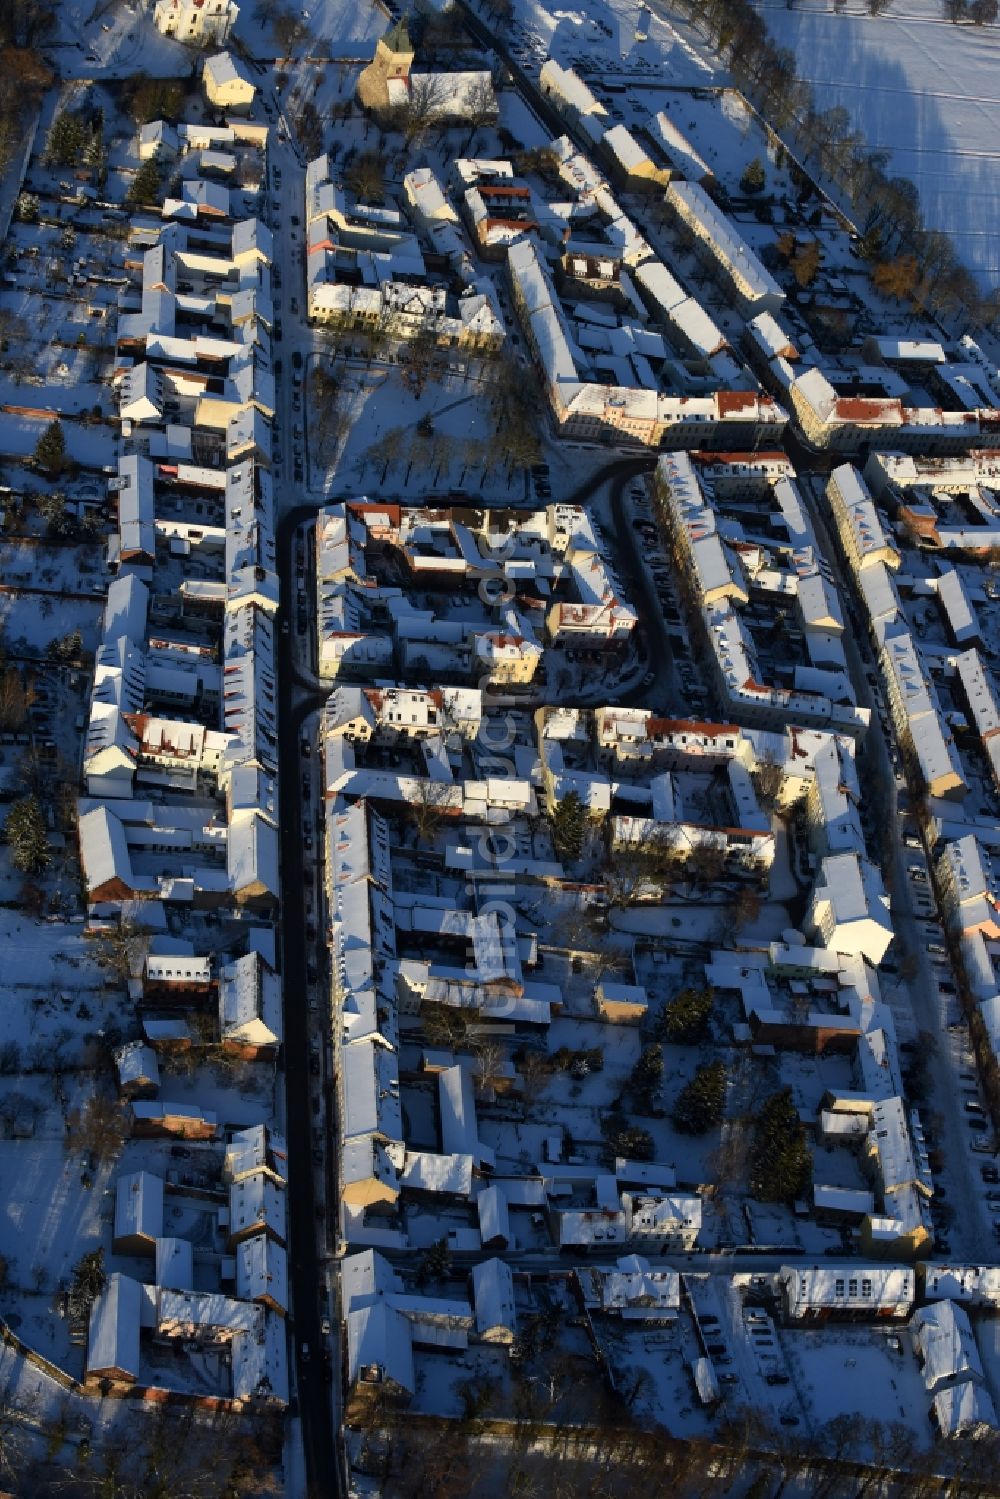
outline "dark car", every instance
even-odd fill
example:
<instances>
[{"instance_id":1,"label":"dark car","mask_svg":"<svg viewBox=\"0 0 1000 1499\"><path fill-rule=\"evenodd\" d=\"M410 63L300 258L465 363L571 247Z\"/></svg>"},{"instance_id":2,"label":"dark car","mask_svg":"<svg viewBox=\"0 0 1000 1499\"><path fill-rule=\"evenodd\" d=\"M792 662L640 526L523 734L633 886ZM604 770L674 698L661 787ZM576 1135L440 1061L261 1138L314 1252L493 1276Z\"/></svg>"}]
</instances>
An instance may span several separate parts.
<instances>
[{"instance_id":1,"label":"dark car","mask_svg":"<svg viewBox=\"0 0 1000 1499\"><path fill-rule=\"evenodd\" d=\"M301 351L297 350L293 353L292 360L293 366L296 370L302 368L303 359Z\"/></svg>"}]
</instances>

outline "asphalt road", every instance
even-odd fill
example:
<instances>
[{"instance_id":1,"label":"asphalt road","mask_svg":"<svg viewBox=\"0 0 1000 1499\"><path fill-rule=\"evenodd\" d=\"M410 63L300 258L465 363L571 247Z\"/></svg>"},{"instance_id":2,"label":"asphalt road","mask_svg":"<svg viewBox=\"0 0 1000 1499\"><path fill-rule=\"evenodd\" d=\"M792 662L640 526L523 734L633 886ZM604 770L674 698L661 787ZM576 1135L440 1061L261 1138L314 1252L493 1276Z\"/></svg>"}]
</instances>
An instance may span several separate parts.
<instances>
[{"instance_id":1,"label":"asphalt road","mask_svg":"<svg viewBox=\"0 0 1000 1499\"><path fill-rule=\"evenodd\" d=\"M290 1265L294 1338L293 1354L306 1465L308 1499L340 1499L343 1489L337 1442L340 1422L331 1418L331 1393L339 1390L339 1369L334 1368L332 1387L326 1380L323 1356L326 1341L320 1331L320 1299L327 1283L317 1244L320 1228L312 1163L313 1096L309 1071L309 1010L306 1002L308 950L304 901L300 737L301 724L322 700L318 695L303 697L293 659L294 633L279 634L279 776L280 780L284 1047L286 1087L286 1127L289 1152ZM295 528L315 510L305 505L284 515L277 532L278 571L282 589L282 620L294 620L292 547ZM315 815L310 802L307 816Z\"/></svg>"}]
</instances>

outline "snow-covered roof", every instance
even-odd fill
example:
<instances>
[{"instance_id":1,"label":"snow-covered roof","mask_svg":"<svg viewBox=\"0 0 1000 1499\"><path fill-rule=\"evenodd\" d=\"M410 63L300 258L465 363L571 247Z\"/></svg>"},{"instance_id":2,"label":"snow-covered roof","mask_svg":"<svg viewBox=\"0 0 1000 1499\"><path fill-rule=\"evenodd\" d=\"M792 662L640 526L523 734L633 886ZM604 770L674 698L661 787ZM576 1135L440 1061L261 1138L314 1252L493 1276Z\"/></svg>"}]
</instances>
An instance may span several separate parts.
<instances>
[{"instance_id":1,"label":"snow-covered roof","mask_svg":"<svg viewBox=\"0 0 1000 1499\"><path fill-rule=\"evenodd\" d=\"M957 644L964 644L978 637L981 632L976 612L960 573L953 566L941 573L937 581L937 594L945 613L952 636Z\"/></svg>"},{"instance_id":2,"label":"snow-covered roof","mask_svg":"<svg viewBox=\"0 0 1000 1499\"><path fill-rule=\"evenodd\" d=\"M550 56L543 64L539 76L543 91L552 93L581 115L595 114L603 116L607 114L607 109L595 96L579 74L572 69L564 67Z\"/></svg>"},{"instance_id":3,"label":"snow-covered roof","mask_svg":"<svg viewBox=\"0 0 1000 1499\"><path fill-rule=\"evenodd\" d=\"M282 1317L268 1309L256 1308L257 1313L248 1329L236 1331L232 1339L231 1348L233 1395L236 1400L272 1400L285 1406L289 1399L287 1356L287 1334Z\"/></svg>"},{"instance_id":4,"label":"snow-covered roof","mask_svg":"<svg viewBox=\"0 0 1000 1499\"><path fill-rule=\"evenodd\" d=\"M151 1243L163 1234L163 1212L164 1184L163 1179L143 1170L118 1176L116 1184L114 1239L141 1238Z\"/></svg>"},{"instance_id":5,"label":"snow-covered roof","mask_svg":"<svg viewBox=\"0 0 1000 1499\"><path fill-rule=\"evenodd\" d=\"M479 1142L472 1076L469 1068L460 1064L441 1070L438 1076L441 1137L446 1153L473 1155L477 1161L492 1155Z\"/></svg>"},{"instance_id":6,"label":"snow-covered roof","mask_svg":"<svg viewBox=\"0 0 1000 1499\"><path fill-rule=\"evenodd\" d=\"M968 1316L961 1306L946 1298L919 1309L911 1316L908 1326L921 1359L924 1384L932 1392L946 1382L968 1377L983 1378L983 1368Z\"/></svg>"},{"instance_id":7,"label":"snow-covered roof","mask_svg":"<svg viewBox=\"0 0 1000 1499\"><path fill-rule=\"evenodd\" d=\"M114 1271L108 1277L104 1288L91 1308L87 1355L87 1372L91 1375L120 1376L134 1381L138 1379L140 1360L139 1350L141 1286L137 1280Z\"/></svg>"},{"instance_id":8,"label":"snow-covered roof","mask_svg":"<svg viewBox=\"0 0 1000 1499\"><path fill-rule=\"evenodd\" d=\"M229 52L224 50L210 56L205 59L203 74L207 85L211 84L214 88L219 89L235 84L242 84L251 98L256 87L239 59Z\"/></svg>"},{"instance_id":9,"label":"snow-covered roof","mask_svg":"<svg viewBox=\"0 0 1000 1499\"><path fill-rule=\"evenodd\" d=\"M190 1240L174 1237L158 1237L155 1246L155 1282L158 1287L176 1290L194 1290L194 1245Z\"/></svg>"},{"instance_id":10,"label":"snow-covered roof","mask_svg":"<svg viewBox=\"0 0 1000 1499\"><path fill-rule=\"evenodd\" d=\"M475 1264L472 1275L477 1333L488 1341L512 1341L516 1333L516 1315L511 1267L501 1259L494 1258Z\"/></svg>"},{"instance_id":11,"label":"snow-covered roof","mask_svg":"<svg viewBox=\"0 0 1000 1499\"><path fill-rule=\"evenodd\" d=\"M78 832L81 862L88 889L94 891L113 881L120 880L124 886L133 889L137 887L132 872L125 832L120 819L103 806L97 806L81 816L78 822Z\"/></svg>"},{"instance_id":12,"label":"snow-covered roof","mask_svg":"<svg viewBox=\"0 0 1000 1499\"><path fill-rule=\"evenodd\" d=\"M288 1286L287 1250L266 1234L258 1234L246 1239L236 1246L236 1290L238 1298L250 1301L273 1301L280 1309L287 1310L289 1305Z\"/></svg>"},{"instance_id":13,"label":"snow-covered roof","mask_svg":"<svg viewBox=\"0 0 1000 1499\"><path fill-rule=\"evenodd\" d=\"M697 226L717 257L728 271L743 296L752 302L766 297L779 305L785 301L785 293L729 219L699 184L674 180L667 188L666 199L691 223Z\"/></svg>"},{"instance_id":14,"label":"snow-covered roof","mask_svg":"<svg viewBox=\"0 0 1000 1499\"><path fill-rule=\"evenodd\" d=\"M906 1316L912 1308L916 1291L915 1271L912 1267L852 1260L844 1265L829 1266L804 1263L782 1266L778 1273L792 1316L799 1316L811 1311L865 1309L873 1313L886 1312Z\"/></svg>"},{"instance_id":15,"label":"snow-covered roof","mask_svg":"<svg viewBox=\"0 0 1000 1499\"><path fill-rule=\"evenodd\" d=\"M348 1380L352 1384L359 1380L388 1381L410 1394L416 1389L413 1360L411 1323L393 1307L382 1302L348 1311L346 1316Z\"/></svg>"},{"instance_id":16,"label":"snow-covered roof","mask_svg":"<svg viewBox=\"0 0 1000 1499\"><path fill-rule=\"evenodd\" d=\"M288 1152L285 1138L266 1124L258 1124L233 1133L226 1151L225 1168L226 1179L232 1181L262 1168L266 1168L283 1181L287 1179Z\"/></svg>"},{"instance_id":17,"label":"snow-covered roof","mask_svg":"<svg viewBox=\"0 0 1000 1499\"><path fill-rule=\"evenodd\" d=\"M602 138L604 143L613 154L624 170L630 173L635 172L647 165L652 165L648 152L642 147L624 124L619 123L606 130Z\"/></svg>"},{"instance_id":18,"label":"snow-covered roof","mask_svg":"<svg viewBox=\"0 0 1000 1499\"><path fill-rule=\"evenodd\" d=\"M267 1229L284 1242L287 1238L287 1205L285 1192L262 1170L257 1170L231 1183L229 1190L230 1234L234 1236L247 1230Z\"/></svg>"},{"instance_id":19,"label":"snow-covered roof","mask_svg":"<svg viewBox=\"0 0 1000 1499\"><path fill-rule=\"evenodd\" d=\"M715 176L711 168L686 136L675 124L666 111L659 111L652 127L663 149L674 165L685 177L697 182Z\"/></svg>"},{"instance_id":20,"label":"snow-covered roof","mask_svg":"<svg viewBox=\"0 0 1000 1499\"><path fill-rule=\"evenodd\" d=\"M159 1086L159 1069L156 1054L152 1047L138 1041L128 1043L116 1052L115 1057L119 1078L119 1086L123 1089L136 1084L147 1084L153 1087Z\"/></svg>"},{"instance_id":21,"label":"snow-covered roof","mask_svg":"<svg viewBox=\"0 0 1000 1499\"><path fill-rule=\"evenodd\" d=\"M943 1389L934 1396L933 1405L935 1419L942 1436L949 1437L976 1433L985 1428L998 1429L997 1415L990 1393L972 1380L966 1380L951 1388Z\"/></svg>"},{"instance_id":22,"label":"snow-covered roof","mask_svg":"<svg viewBox=\"0 0 1000 1499\"><path fill-rule=\"evenodd\" d=\"M220 1031L223 1040L229 1039L260 1046L281 1044L282 1030L281 985L278 977L256 952L249 952L221 969L219 985Z\"/></svg>"},{"instance_id":23,"label":"snow-covered roof","mask_svg":"<svg viewBox=\"0 0 1000 1499\"><path fill-rule=\"evenodd\" d=\"M508 1204L507 1199L502 1188L495 1183L479 1191L476 1202L480 1234L484 1244L489 1244L498 1237L508 1244L511 1237Z\"/></svg>"}]
</instances>

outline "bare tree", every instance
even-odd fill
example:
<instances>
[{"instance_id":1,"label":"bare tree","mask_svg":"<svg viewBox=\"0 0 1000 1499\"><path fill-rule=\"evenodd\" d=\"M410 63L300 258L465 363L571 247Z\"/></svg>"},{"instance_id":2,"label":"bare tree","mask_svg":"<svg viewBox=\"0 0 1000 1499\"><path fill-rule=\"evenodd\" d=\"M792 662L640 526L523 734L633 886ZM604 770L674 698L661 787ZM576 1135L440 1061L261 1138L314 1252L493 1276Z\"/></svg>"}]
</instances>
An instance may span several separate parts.
<instances>
[{"instance_id":1,"label":"bare tree","mask_svg":"<svg viewBox=\"0 0 1000 1499\"><path fill-rule=\"evenodd\" d=\"M758 891L747 885L742 885L732 900L721 912L718 927L717 940L721 942L735 939L744 928L752 925L759 917L762 906L762 900Z\"/></svg>"},{"instance_id":2,"label":"bare tree","mask_svg":"<svg viewBox=\"0 0 1000 1499\"><path fill-rule=\"evenodd\" d=\"M530 1107L536 1101L546 1086L551 1076L551 1067L546 1056L535 1050L526 1050L517 1067L520 1084L520 1091L525 1104Z\"/></svg>"},{"instance_id":3,"label":"bare tree","mask_svg":"<svg viewBox=\"0 0 1000 1499\"><path fill-rule=\"evenodd\" d=\"M416 396L420 396L429 380L439 376L441 371L441 364L436 337L432 324L426 319L421 322L408 342L406 353L406 370L407 380Z\"/></svg>"},{"instance_id":4,"label":"bare tree","mask_svg":"<svg viewBox=\"0 0 1000 1499\"><path fill-rule=\"evenodd\" d=\"M403 109L401 122L403 135L408 145L413 146L424 136L435 117L442 114L448 91L444 75L438 74L411 74L408 100Z\"/></svg>"},{"instance_id":5,"label":"bare tree","mask_svg":"<svg viewBox=\"0 0 1000 1499\"><path fill-rule=\"evenodd\" d=\"M469 143L478 130L497 116L497 104L491 80L485 75L476 80L468 89L465 96L465 114L470 126Z\"/></svg>"},{"instance_id":6,"label":"bare tree","mask_svg":"<svg viewBox=\"0 0 1000 1499\"><path fill-rule=\"evenodd\" d=\"M764 753L750 774L758 800L765 811L773 811L779 803L784 783L784 772L771 753Z\"/></svg>"},{"instance_id":7,"label":"bare tree","mask_svg":"<svg viewBox=\"0 0 1000 1499\"><path fill-rule=\"evenodd\" d=\"M383 202L385 194L384 158L376 151L364 151L354 160L345 175L345 183L356 195L359 199L376 204Z\"/></svg>"},{"instance_id":8,"label":"bare tree","mask_svg":"<svg viewBox=\"0 0 1000 1499\"><path fill-rule=\"evenodd\" d=\"M493 1086L494 1080L500 1076L507 1057L507 1049L499 1039L485 1034L474 1042L474 1051L478 1067L480 1086L485 1089Z\"/></svg>"},{"instance_id":9,"label":"bare tree","mask_svg":"<svg viewBox=\"0 0 1000 1499\"><path fill-rule=\"evenodd\" d=\"M407 812L419 844L429 843L439 829L451 803L451 783L430 780L425 777L416 781L408 802Z\"/></svg>"},{"instance_id":10,"label":"bare tree","mask_svg":"<svg viewBox=\"0 0 1000 1499\"><path fill-rule=\"evenodd\" d=\"M95 955L100 963L125 982L141 974L150 941L149 934L141 930L135 923L125 920L115 927L104 932L98 941Z\"/></svg>"},{"instance_id":11,"label":"bare tree","mask_svg":"<svg viewBox=\"0 0 1000 1499\"><path fill-rule=\"evenodd\" d=\"M20 672L16 666L10 665L0 671L0 729L11 731L19 730L25 722L28 705L24 684Z\"/></svg>"},{"instance_id":12,"label":"bare tree","mask_svg":"<svg viewBox=\"0 0 1000 1499\"><path fill-rule=\"evenodd\" d=\"M126 1131L124 1111L120 1103L101 1094L96 1094L87 1099L82 1110L72 1109L67 1120L67 1145L70 1150L92 1153L100 1161L116 1157L122 1146Z\"/></svg>"},{"instance_id":13,"label":"bare tree","mask_svg":"<svg viewBox=\"0 0 1000 1499\"><path fill-rule=\"evenodd\" d=\"M390 428L382 435L376 451L383 464L383 482L390 468L401 459L406 442L406 435L404 429L398 426Z\"/></svg>"}]
</instances>

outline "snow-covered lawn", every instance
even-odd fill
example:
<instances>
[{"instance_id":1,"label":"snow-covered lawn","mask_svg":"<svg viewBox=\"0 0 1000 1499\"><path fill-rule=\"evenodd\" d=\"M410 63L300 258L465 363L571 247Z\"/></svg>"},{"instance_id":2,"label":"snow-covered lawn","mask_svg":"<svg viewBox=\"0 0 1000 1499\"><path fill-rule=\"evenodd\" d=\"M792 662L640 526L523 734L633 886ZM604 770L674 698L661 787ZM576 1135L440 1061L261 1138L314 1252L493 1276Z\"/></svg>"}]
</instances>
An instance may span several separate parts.
<instances>
[{"instance_id":1,"label":"snow-covered lawn","mask_svg":"<svg viewBox=\"0 0 1000 1499\"><path fill-rule=\"evenodd\" d=\"M776 41L795 50L800 76L812 85L818 108L843 105L872 148L891 151L890 173L910 178L919 189L927 226L948 231L962 260L989 285L1000 281L1000 237L997 232L1000 107L1000 27L955 26L945 21L938 0L899 0L883 17L871 18L857 0L850 0L841 16L816 0L801 0L793 9L772 0L758 0L758 6Z\"/></svg>"},{"instance_id":2,"label":"snow-covered lawn","mask_svg":"<svg viewBox=\"0 0 1000 1499\"><path fill-rule=\"evenodd\" d=\"M67 421L64 425L65 446L69 458L84 467L96 470L114 462L116 455L116 440L109 428L102 425L84 426L79 423ZM31 455L51 419L47 416L39 418L0 411L0 453L9 458L23 458ZM36 405L36 394L31 386L24 386L22 400L25 405Z\"/></svg>"},{"instance_id":3,"label":"snow-covered lawn","mask_svg":"<svg viewBox=\"0 0 1000 1499\"><path fill-rule=\"evenodd\" d=\"M19 654L44 654L50 642L79 629L85 651L93 651L99 635L101 604L56 597L40 597L36 591L20 594L0 594L0 619L7 648ZM79 578L75 588L86 590L93 584L89 578ZM76 712L85 711L82 698Z\"/></svg>"},{"instance_id":4,"label":"snow-covered lawn","mask_svg":"<svg viewBox=\"0 0 1000 1499\"><path fill-rule=\"evenodd\" d=\"M339 492L356 492L375 485L379 493L415 498L461 486L473 495L517 502L525 499L525 473L518 467L510 473L498 459L495 442L495 420L490 405L490 392L477 381L453 374L429 384L416 396L396 371L379 370L372 372L353 371L348 407L352 428L339 462L327 471L313 464L312 483L335 483ZM426 416L433 424L433 434L425 439L417 431L417 423Z\"/></svg>"},{"instance_id":5,"label":"snow-covered lawn","mask_svg":"<svg viewBox=\"0 0 1000 1499\"><path fill-rule=\"evenodd\" d=\"M930 1402L905 1331L886 1332L877 1328L852 1327L840 1329L801 1329L782 1337L782 1346L799 1393L816 1426L843 1415L861 1417L887 1424L899 1422L911 1429L915 1446L926 1446L930 1430L927 1415ZM895 1338L900 1343L900 1352L891 1348L889 1338Z\"/></svg>"},{"instance_id":6,"label":"snow-covered lawn","mask_svg":"<svg viewBox=\"0 0 1000 1499\"><path fill-rule=\"evenodd\" d=\"M305 0L296 9L308 25L310 40L306 49L313 60L328 56L335 60L361 58L367 62L374 52L375 44L388 28L390 23L384 11L368 0ZM256 17L254 4L242 5L234 33L255 58L273 60L278 49L269 23L262 25ZM303 55L300 47L296 55Z\"/></svg>"},{"instance_id":7,"label":"snow-covered lawn","mask_svg":"<svg viewBox=\"0 0 1000 1499\"><path fill-rule=\"evenodd\" d=\"M53 1312L52 1297L58 1287L69 1283L72 1267L84 1253L101 1245L110 1251L112 1199L106 1195L113 1175L110 1164L97 1170L90 1188L83 1186L80 1155L67 1155L54 1111L42 1117L34 1139L0 1140L0 1222L2 1226L2 1251L8 1263L8 1284L22 1294L14 1296L21 1322L17 1329L23 1340L72 1372L83 1373L80 1355L72 1356L65 1322Z\"/></svg>"}]
</instances>

